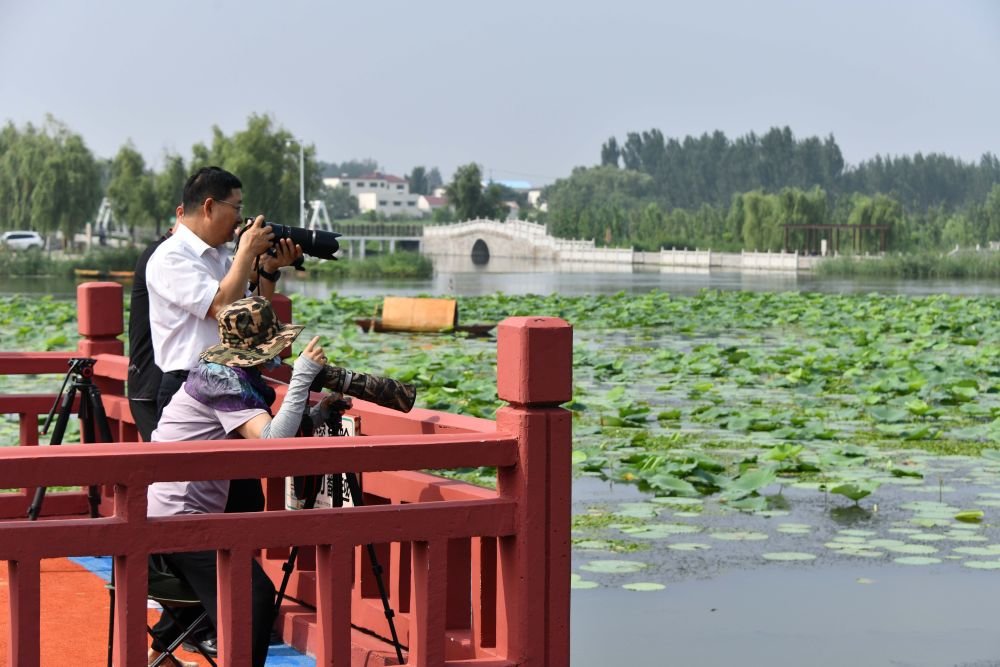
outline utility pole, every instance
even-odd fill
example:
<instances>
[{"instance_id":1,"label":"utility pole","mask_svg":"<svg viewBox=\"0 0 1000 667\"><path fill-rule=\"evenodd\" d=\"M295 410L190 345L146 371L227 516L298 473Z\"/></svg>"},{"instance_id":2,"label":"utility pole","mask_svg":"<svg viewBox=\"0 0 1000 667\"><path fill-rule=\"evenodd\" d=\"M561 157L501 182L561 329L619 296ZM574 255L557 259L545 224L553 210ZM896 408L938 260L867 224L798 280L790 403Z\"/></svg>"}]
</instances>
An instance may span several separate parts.
<instances>
[{"instance_id":1,"label":"utility pole","mask_svg":"<svg viewBox=\"0 0 1000 667\"><path fill-rule=\"evenodd\" d=\"M299 183L300 187L299 216L299 228L305 228L305 210L306 206L305 193L304 164L304 146L301 140L294 140L298 143L299 151ZM293 142L292 140L287 140L286 146L291 147Z\"/></svg>"},{"instance_id":2,"label":"utility pole","mask_svg":"<svg viewBox=\"0 0 1000 667\"><path fill-rule=\"evenodd\" d=\"M301 141L299 143L300 189L300 227L305 227L305 207L306 203L305 196L304 165L304 147Z\"/></svg>"}]
</instances>

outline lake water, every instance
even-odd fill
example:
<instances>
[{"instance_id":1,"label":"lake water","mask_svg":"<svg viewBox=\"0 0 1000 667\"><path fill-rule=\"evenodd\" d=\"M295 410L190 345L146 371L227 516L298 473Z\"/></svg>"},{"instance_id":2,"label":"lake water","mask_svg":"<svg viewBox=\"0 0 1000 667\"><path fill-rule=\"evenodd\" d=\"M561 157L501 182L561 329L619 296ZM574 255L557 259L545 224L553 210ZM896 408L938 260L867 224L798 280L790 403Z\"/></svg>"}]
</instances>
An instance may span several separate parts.
<instances>
[{"instance_id":1,"label":"lake water","mask_svg":"<svg viewBox=\"0 0 1000 667\"><path fill-rule=\"evenodd\" d=\"M768 665L778 667L852 666L938 667L944 665L976 667L1000 666L1000 570L979 571L964 566L941 547L942 563L928 566L900 566L887 559L869 562L824 552L811 563L768 562L761 558L762 551L795 549L794 539L772 530L775 521L829 522L829 509L804 502L794 504L792 517L772 520L771 530L757 518L734 517L737 527L771 533L766 543L713 544L706 553L674 552L660 546L647 555L595 553L576 549L573 570L595 558L641 559L651 562L642 580L664 583L663 591L633 592L619 587L626 578L591 576L602 584L591 590L574 590L572 596L572 663L574 667L603 667L610 664L695 665L699 667ZM510 294L566 294L642 293L655 289L685 296L705 289L1000 296L1000 284L994 282L820 279L809 274L670 272L493 260L483 268L463 258L438 262L433 278L415 281L337 281L289 274L281 282L281 290L323 299L333 293L377 297L386 295L484 295L503 291ZM612 504L645 499L633 486L609 485L586 477L574 483L574 511L584 511L591 502ZM73 298L76 282L68 279L3 279L0 293L54 294L57 298ZM960 496L970 486L964 472L954 473L953 485ZM986 525L981 532L992 542L1000 542L997 526ZM704 535L686 535L672 541L709 542ZM890 490L879 491L885 500L893 497Z\"/></svg>"},{"instance_id":2,"label":"lake water","mask_svg":"<svg viewBox=\"0 0 1000 667\"><path fill-rule=\"evenodd\" d=\"M618 265L578 264L494 258L485 266L475 266L467 257L447 257L435 259L435 273L431 278L416 280L341 280L286 271L279 289L285 293L297 293L322 299L333 293L356 296L378 296L390 295L473 296L502 292L510 294L557 294L574 295L628 293L644 293L654 289L681 295L695 294L705 289L779 292L786 291L810 291L832 293L859 293L874 292L919 295L942 294L967 295L1000 295L1000 282L995 281L831 279L822 279L810 274L767 272L720 272L661 270ZM58 298L74 298L77 281L69 278L32 277L28 278L4 278L0 283L0 294L51 294Z\"/></svg>"}]
</instances>

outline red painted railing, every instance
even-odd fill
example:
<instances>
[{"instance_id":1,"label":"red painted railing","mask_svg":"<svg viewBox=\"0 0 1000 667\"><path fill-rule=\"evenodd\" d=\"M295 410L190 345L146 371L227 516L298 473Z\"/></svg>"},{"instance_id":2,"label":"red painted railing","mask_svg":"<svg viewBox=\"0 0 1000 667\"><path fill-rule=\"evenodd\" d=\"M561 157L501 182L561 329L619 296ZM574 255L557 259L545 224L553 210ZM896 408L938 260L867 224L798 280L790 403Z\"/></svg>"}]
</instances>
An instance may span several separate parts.
<instances>
[{"instance_id":1,"label":"red painted railing","mask_svg":"<svg viewBox=\"0 0 1000 667\"><path fill-rule=\"evenodd\" d=\"M21 488L20 492L0 495L0 559L7 562L10 585L9 665L39 666L40 558L111 554L117 584L115 665L145 665L147 558L148 553L213 549L218 551L220 665L235 666L250 662L249 581L251 559L257 556L275 581L290 546L304 546L288 594L303 604L286 603L280 622L286 640L316 655L318 666L394 664L389 648L355 629L388 638L387 622L361 545L374 543L386 572L390 601L409 665L556 666L569 665L570 417L558 405L571 397L572 331L565 322L552 318L511 318L498 325L498 395L506 403L493 421L416 409L406 416L356 400L352 413L361 415L364 437L140 444L122 388L127 366L119 336L123 330L121 286L113 283L89 283L78 288L80 344L76 353L0 353L0 374L65 373L69 357L95 356L95 376L117 443L38 447L38 415L48 413L55 395L1 395L0 414L19 414L21 447L0 447L0 488ZM153 481L265 477L268 511L261 513L146 518L146 489ZM365 507L284 511L284 477L332 471L364 472ZM48 493L41 521L29 522L23 518L35 486L103 486L101 518L88 518L84 492ZM495 465L498 485L495 492L418 471ZM278 313L290 320L290 302L277 298Z\"/></svg>"}]
</instances>

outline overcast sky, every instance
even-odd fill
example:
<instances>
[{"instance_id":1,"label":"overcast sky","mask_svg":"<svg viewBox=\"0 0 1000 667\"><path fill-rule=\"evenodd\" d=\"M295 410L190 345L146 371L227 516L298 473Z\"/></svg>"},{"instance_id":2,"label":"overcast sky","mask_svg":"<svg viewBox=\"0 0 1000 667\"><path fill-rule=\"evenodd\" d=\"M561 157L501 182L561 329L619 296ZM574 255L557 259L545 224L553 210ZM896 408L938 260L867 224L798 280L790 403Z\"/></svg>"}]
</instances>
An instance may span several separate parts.
<instances>
[{"instance_id":1,"label":"overcast sky","mask_svg":"<svg viewBox=\"0 0 1000 667\"><path fill-rule=\"evenodd\" d=\"M267 113L329 161L372 157L391 173L403 174L416 165L438 166L447 179L458 165L476 161L497 179L523 179L541 185L599 160L600 146L609 137L658 127L670 138L722 129L730 137L788 124L797 136L834 134L849 165L879 154L943 152L969 160L1000 149L1000 6L996 0L825 0L692 0L688 2L621 0L396 1L210 0L0 0L0 120L40 124L49 112L81 135L98 156L111 158L128 139L158 168L165 149L189 158L192 144L210 139L213 124L229 134L244 128L249 113Z\"/></svg>"}]
</instances>

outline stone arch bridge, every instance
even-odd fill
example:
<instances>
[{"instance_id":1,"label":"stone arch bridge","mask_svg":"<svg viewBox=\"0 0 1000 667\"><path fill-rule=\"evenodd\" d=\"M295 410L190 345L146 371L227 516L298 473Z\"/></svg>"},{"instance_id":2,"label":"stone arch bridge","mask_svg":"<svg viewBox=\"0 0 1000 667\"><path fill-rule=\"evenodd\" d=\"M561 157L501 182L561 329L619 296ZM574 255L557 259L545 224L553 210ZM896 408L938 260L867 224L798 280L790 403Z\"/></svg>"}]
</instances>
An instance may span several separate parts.
<instances>
[{"instance_id":1,"label":"stone arch bridge","mask_svg":"<svg viewBox=\"0 0 1000 667\"><path fill-rule=\"evenodd\" d=\"M709 249L680 250L670 249L648 252L637 251L630 248L614 248L596 247L593 240L573 240L556 238L548 234L545 225L518 220L500 221L485 219L477 219L451 224L423 225L380 224L345 226L342 230L341 247L352 258L354 245L360 245L362 258L366 241L389 242L389 253L402 245L415 246L423 254L438 257L470 258L474 264L485 265L492 259L522 259L617 267L611 270L632 270L633 265L649 265L667 271L753 270L758 271L812 271L821 258L789 253L752 252L728 253L713 252Z\"/></svg>"},{"instance_id":2,"label":"stone arch bridge","mask_svg":"<svg viewBox=\"0 0 1000 667\"><path fill-rule=\"evenodd\" d=\"M485 263L491 257L562 260L573 261L610 261L624 253L631 262L631 250L596 248L592 239L584 241L561 239L550 236L545 225L518 220L500 221L484 219L478 219L451 224L425 226L421 243L421 250L424 254L472 257L474 262Z\"/></svg>"}]
</instances>

